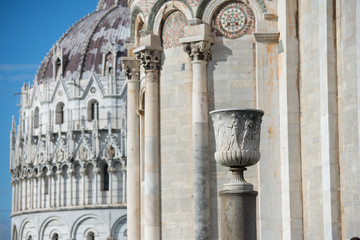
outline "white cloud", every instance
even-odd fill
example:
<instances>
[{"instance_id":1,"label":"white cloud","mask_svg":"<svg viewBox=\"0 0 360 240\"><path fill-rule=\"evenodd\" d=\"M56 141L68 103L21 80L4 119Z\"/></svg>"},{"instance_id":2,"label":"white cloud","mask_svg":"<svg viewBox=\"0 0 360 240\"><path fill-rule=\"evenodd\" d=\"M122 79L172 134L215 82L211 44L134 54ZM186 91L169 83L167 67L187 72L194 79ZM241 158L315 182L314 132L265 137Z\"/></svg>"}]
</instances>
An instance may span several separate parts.
<instances>
[{"instance_id":1,"label":"white cloud","mask_svg":"<svg viewBox=\"0 0 360 240\"><path fill-rule=\"evenodd\" d=\"M10 72L17 71L30 70L34 70L38 69L39 66L35 64L0 64L0 72Z\"/></svg>"}]
</instances>

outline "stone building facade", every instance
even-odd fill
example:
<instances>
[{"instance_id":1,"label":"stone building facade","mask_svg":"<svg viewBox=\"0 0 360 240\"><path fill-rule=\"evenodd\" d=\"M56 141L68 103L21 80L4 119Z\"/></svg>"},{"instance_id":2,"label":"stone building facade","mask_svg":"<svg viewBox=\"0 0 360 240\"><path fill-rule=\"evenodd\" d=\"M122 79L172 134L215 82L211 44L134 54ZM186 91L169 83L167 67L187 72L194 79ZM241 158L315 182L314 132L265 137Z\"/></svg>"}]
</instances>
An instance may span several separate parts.
<instances>
[{"instance_id":1,"label":"stone building facade","mask_svg":"<svg viewBox=\"0 0 360 240\"><path fill-rule=\"evenodd\" d=\"M20 116L17 127L14 119L11 134L11 152L10 171L12 175L13 198L12 203L12 240L104 239L122 240L127 238L126 211L126 164L126 77L122 70L120 58L127 55L123 44L129 41L130 12L123 0L118 2L101 0L96 10L72 26L54 45L45 58L40 67L33 84L24 84L21 90Z\"/></svg>"},{"instance_id":2,"label":"stone building facade","mask_svg":"<svg viewBox=\"0 0 360 240\"><path fill-rule=\"evenodd\" d=\"M261 137L261 159L257 166L249 168L245 175L259 193L257 200L257 229L258 239L288 240L293 239L349 239L360 236L360 147L360 1L324 0L315 1L309 0L129 0L131 14L130 33L131 42L128 46L128 58L123 59L129 78L127 86L128 124L127 144L128 148L128 187L128 239L220 239L220 200L218 193L229 178L229 172L214 161L215 144L209 111L227 108L258 108L264 110Z\"/></svg>"},{"instance_id":3,"label":"stone building facade","mask_svg":"<svg viewBox=\"0 0 360 240\"><path fill-rule=\"evenodd\" d=\"M218 193L231 174L214 160L215 142L209 111L230 108L256 108L264 110L260 149L262 156L259 163L244 173L259 193L257 200L257 239L271 240L288 239L325 240L349 239L360 236L360 69L360 0L130 0L126 3L119 0L101 0L96 11L75 25L54 46L42 64L34 84L23 86L19 124L11 133L11 166L13 190L12 239L123 239L125 234L131 240L188 239L221 239L220 200Z\"/></svg>"}]
</instances>

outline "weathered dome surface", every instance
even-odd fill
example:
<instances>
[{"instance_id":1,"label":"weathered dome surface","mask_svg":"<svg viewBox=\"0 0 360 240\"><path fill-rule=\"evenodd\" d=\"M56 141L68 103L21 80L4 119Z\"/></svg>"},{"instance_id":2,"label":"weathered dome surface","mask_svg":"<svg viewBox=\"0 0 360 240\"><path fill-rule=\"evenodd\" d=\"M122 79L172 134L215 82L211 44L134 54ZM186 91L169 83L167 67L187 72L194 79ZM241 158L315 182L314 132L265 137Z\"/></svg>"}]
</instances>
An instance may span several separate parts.
<instances>
[{"instance_id":1,"label":"weathered dome surface","mask_svg":"<svg viewBox=\"0 0 360 240\"><path fill-rule=\"evenodd\" d=\"M58 58L58 55L55 56L55 52L60 49L61 55L63 78L69 79L81 79L85 72L92 72L100 74L102 70L101 67L103 59L104 47L109 43L115 44L119 45L118 57L126 56L126 50L122 44L129 42L130 30L130 10L125 6L124 1L108 0L101 0L96 11L79 21L62 36L49 52L42 63L37 74L36 78L39 83L46 81L52 80L54 76L54 66L53 62Z\"/></svg>"}]
</instances>

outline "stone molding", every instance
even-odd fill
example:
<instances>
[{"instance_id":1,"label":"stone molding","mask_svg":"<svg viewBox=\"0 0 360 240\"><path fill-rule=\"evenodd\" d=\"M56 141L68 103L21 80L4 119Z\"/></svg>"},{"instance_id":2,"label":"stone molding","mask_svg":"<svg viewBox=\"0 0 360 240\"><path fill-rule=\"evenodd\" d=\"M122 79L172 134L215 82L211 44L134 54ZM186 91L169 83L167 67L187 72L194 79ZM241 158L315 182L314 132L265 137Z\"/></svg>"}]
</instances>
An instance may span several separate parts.
<instances>
[{"instance_id":1,"label":"stone molding","mask_svg":"<svg viewBox=\"0 0 360 240\"><path fill-rule=\"evenodd\" d=\"M212 42L206 41L197 41L193 42L190 42L182 43L184 51L189 55L192 61L196 61L201 60L208 62L210 60L211 54L211 48Z\"/></svg>"},{"instance_id":2,"label":"stone molding","mask_svg":"<svg viewBox=\"0 0 360 240\"><path fill-rule=\"evenodd\" d=\"M144 67L145 70L158 70L160 69L161 57L162 48L161 47L143 46L134 50L134 54L135 54L137 59L140 60L140 64Z\"/></svg>"},{"instance_id":3,"label":"stone molding","mask_svg":"<svg viewBox=\"0 0 360 240\"><path fill-rule=\"evenodd\" d=\"M280 33L253 33L253 38L254 42L263 43L278 43L280 35Z\"/></svg>"}]
</instances>

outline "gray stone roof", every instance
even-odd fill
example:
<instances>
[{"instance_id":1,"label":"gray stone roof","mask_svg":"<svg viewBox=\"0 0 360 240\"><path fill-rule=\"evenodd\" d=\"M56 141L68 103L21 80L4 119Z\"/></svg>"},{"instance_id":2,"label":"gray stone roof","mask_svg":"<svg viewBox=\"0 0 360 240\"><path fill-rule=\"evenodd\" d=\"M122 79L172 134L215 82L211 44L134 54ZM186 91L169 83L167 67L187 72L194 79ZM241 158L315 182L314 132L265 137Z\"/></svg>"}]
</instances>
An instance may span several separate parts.
<instances>
[{"instance_id":1,"label":"gray stone roof","mask_svg":"<svg viewBox=\"0 0 360 240\"><path fill-rule=\"evenodd\" d=\"M63 78L80 79L85 72L90 71L100 74L103 55L103 48L110 41L115 44L122 45L130 40L130 10L126 7L122 6L124 1L110 0L101 0L98 5L98 9L94 12L85 17L76 23L62 36L48 53L41 65L36 76L36 80L40 83L53 80L53 61L55 49L62 49L63 73ZM120 56L126 56L126 50L122 47L119 53Z\"/></svg>"}]
</instances>

